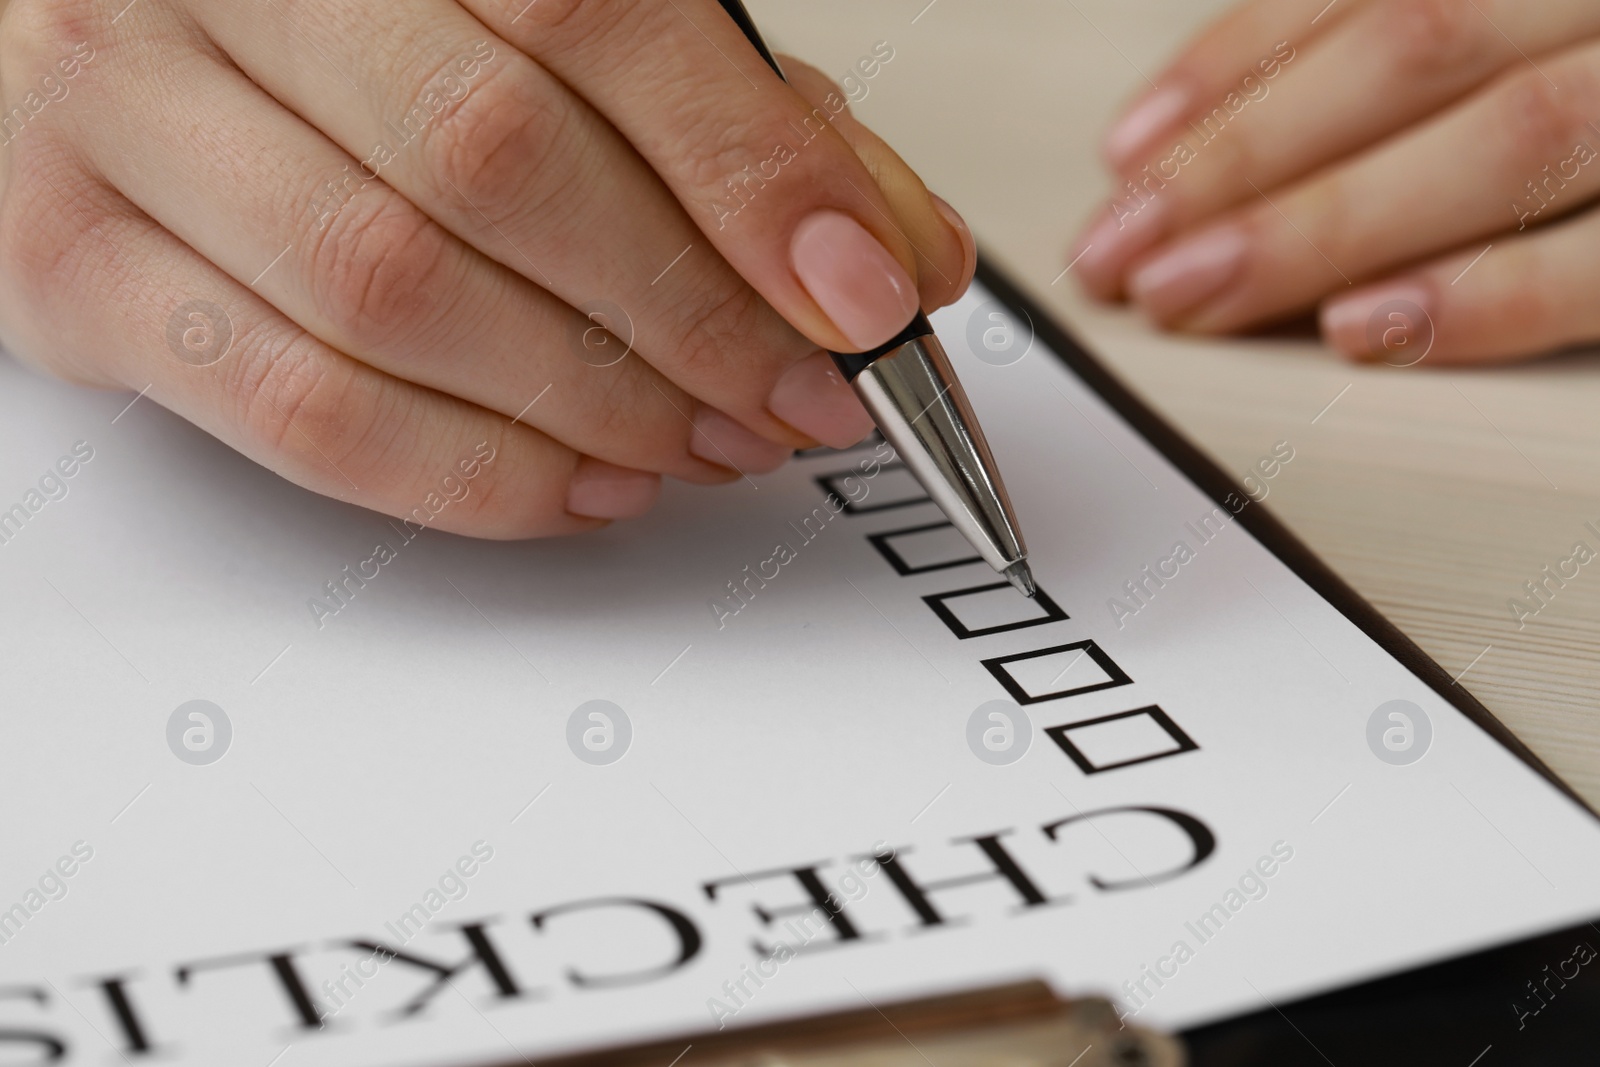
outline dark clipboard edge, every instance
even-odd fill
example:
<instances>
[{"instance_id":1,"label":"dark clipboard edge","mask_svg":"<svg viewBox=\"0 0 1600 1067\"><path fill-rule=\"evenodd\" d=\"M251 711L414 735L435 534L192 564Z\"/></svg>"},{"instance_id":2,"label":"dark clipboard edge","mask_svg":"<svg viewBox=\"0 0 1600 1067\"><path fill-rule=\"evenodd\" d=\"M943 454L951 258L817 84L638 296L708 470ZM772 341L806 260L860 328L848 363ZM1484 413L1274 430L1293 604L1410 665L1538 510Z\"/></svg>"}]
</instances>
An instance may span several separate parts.
<instances>
[{"instance_id":1,"label":"dark clipboard edge","mask_svg":"<svg viewBox=\"0 0 1600 1067\"><path fill-rule=\"evenodd\" d=\"M1600 814L1423 650L1341 578L1263 505L1254 501L1235 516L1241 525L1324 599L1443 698L1599 822ZM1137 431L1215 502L1226 507L1228 493L1249 496L1217 463L1191 443L1125 385L983 255L978 256L976 279L1014 311L1024 313L1038 337Z\"/></svg>"},{"instance_id":2,"label":"dark clipboard edge","mask_svg":"<svg viewBox=\"0 0 1600 1067\"><path fill-rule=\"evenodd\" d=\"M1183 1032L1193 1067L1262 1067L1289 1062L1317 1063L1358 1054L1371 1067L1437 1062L1443 1043L1461 1041L1469 1059L1487 1026L1504 1050L1495 1063L1544 1064L1591 1051L1587 1031L1600 1004L1597 974L1560 1003L1566 1023L1546 1022L1532 1048L1527 1038L1515 1050L1505 1049L1505 1004L1524 991L1516 984L1576 937L1600 932L1599 921L1541 933L1318 993L1266 1009L1223 1018ZM1316 592L1449 703L1596 820L1600 815L1485 707L1418 646L1334 572L1264 506L1254 502L1236 515L1244 527ZM1209 497L1226 507L1227 494L1244 492L1224 470L1159 416L983 255L979 257L976 277L995 297L1029 320L1036 334L1080 378ZM1326 1042L1360 1034L1359 1049L1332 1047ZM1497 1029L1487 1020L1498 1012L1503 1026Z\"/></svg>"}]
</instances>

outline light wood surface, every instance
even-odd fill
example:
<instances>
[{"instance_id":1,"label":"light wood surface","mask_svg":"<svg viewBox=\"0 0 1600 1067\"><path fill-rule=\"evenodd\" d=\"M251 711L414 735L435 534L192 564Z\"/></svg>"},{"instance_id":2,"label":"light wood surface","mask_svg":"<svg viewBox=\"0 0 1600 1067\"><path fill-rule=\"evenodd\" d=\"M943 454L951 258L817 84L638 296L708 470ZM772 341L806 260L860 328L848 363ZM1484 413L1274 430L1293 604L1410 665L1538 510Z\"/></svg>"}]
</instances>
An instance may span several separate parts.
<instances>
[{"instance_id":1,"label":"light wood surface","mask_svg":"<svg viewBox=\"0 0 1600 1067\"><path fill-rule=\"evenodd\" d=\"M1600 523L1600 362L1588 354L1481 372L1353 367L1310 340L1199 341L1156 334L1134 314L1089 304L1062 272L1075 230L1110 188L1095 151L1104 124L1185 37L1226 5L1213 0L925 0L749 0L774 49L799 55L838 77L883 40L896 50L854 111L889 140L934 189L964 212L984 248L1162 413L1225 467L1240 474L1281 439L1293 444L1297 456L1271 484L1268 506L1350 583L1472 691L1596 808L1600 798L1600 560L1585 568L1520 630L1507 601L1581 540L1600 550L1585 521Z\"/></svg>"}]
</instances>

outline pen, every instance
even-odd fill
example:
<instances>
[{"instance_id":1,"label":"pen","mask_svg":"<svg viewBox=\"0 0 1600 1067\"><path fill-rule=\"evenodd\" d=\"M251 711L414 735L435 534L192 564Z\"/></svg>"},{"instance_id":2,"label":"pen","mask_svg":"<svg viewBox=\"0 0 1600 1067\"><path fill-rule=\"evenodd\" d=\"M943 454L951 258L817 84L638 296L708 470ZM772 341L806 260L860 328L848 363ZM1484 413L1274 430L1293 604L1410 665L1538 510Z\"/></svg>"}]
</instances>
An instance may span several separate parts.
<instances>
[{"instance_id":1,"label":"pen","mask_svg":"<svg viewBox=\"0 0 1600 1067\"><path fill-rule=\"evenodd\" d=\"M850 383L886 439L955 528L974 546L981 558L1026 596L1033 597L1037 590L1027 559L1027 553L1010 500L968 399L925 313L921 312L891 341L863 353L832 353L836 365ZM721 0L721 5L765 61L783 79L783 71L763 41L741 0Z\"/></svg>"}]
</instances>

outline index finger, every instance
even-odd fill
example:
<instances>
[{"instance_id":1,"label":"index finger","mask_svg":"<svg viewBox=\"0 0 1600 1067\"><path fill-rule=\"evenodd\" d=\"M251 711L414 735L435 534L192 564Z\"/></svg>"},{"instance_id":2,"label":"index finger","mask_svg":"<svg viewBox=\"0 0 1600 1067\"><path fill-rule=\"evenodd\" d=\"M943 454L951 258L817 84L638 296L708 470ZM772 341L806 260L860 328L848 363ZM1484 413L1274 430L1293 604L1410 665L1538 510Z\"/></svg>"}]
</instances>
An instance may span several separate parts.
<instances>
[{"instance_id":1,"label":"index finger","mask_svg":"<svg viewBox=\"0 0 1600 1067\"><path fill-rule=\"evenodd\" d=\"M857 351L881 345L901 330L919 310L916 254L871 174L830 121L847 103L838 93L814 108L766 65L715 0L616 0L602 5L575 0L541 0L518 10L491 0L464 0L478 17L560 78L608 119L656 171L719 253L784 317L812 341L833 351ZM954 276L964 265L957 259L936 266Z\"/></svg>"}]
</instances>

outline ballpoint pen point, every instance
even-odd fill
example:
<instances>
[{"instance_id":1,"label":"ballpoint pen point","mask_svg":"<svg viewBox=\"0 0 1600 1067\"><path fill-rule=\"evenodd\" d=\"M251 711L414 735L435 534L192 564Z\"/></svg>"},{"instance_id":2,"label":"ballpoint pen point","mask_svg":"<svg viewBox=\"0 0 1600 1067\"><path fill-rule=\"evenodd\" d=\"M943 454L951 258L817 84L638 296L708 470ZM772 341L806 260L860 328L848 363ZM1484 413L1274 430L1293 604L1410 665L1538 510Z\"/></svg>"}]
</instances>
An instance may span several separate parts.
<instances>
[{"instance_id":1,"label":"ballpoint pen point","mask_svg":"<svg viewBox=\"0 0 1600 1067\"><path fill-rule=\"evenodd\" d=\"M1006 578L1019 592L1030 598L1035 597L1038 589L1030 568L1025 560L1019 560L1006 569L1003 573Z\"/></svg>"}]
</instances>

